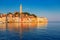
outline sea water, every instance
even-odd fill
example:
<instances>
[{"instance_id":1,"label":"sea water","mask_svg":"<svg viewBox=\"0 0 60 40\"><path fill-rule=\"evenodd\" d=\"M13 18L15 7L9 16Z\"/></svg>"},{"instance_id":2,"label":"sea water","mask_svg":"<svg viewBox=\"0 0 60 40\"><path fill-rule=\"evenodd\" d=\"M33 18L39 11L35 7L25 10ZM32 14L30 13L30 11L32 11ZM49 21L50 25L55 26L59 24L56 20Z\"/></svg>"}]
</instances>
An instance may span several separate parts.
<instances>
[{"instance_id":1,"label":"sea water","mask_svg":"<svg viewBox=\"0 0 60 40\"><path fill-rule=\"evenodd\" d=\"M35 25L32 26L29 26L30 24L28 25L28 22L27 25L25 24L23 25L23 24L20 25L19 23L7 23L7 24L5 23L5 24L0 24L0 40L60 40L60 23L59 22L50 22L46 25L41 26L42 24L39 26L35 24ZM16 24L16 25L15 25ZM21 25L22 25L22 26Z\"/></svg>"}]
</instances>

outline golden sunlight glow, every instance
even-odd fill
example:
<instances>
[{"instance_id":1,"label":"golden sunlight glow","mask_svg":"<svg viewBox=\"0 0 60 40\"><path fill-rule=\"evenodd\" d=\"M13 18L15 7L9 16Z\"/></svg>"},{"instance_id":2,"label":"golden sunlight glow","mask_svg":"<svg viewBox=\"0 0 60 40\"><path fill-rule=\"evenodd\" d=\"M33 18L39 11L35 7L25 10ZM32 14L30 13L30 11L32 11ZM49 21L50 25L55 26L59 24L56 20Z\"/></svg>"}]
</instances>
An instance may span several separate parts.
<instances>
[{"instance_id":1,"label":"golden sunlight glow","mask_svg":"<svg viewBox=\"0 0 60 40\"><path fill-rule=\"evenodd\" d=\"M21 31L26 29L26 30L30 28L39 28L44 27L45 29L45 25L46 27L48 23L7 23L7 26L6 23L2 24L4 23L0 24L0 29L2 30L6 30L6 26L11 32L12 30L19 31L17 30Z\"/></svg>"}]
</instances>

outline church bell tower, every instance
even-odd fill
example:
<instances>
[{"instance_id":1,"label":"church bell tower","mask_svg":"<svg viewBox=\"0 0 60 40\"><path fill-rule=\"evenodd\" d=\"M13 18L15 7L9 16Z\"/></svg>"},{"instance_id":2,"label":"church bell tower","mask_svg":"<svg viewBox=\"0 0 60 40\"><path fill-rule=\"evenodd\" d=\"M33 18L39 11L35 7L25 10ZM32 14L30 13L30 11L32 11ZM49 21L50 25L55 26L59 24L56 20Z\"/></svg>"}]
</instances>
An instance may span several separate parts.
<instances>
[{"instance_id":1,"label":"church bell tower","mask_svg":"<svg viewBox=\"0 0 60 40\"><path fill-rule=\"evenodd\" d=\"M22 12L22 4L20 4L20 15Z\"/></svg>"}]
</instances>

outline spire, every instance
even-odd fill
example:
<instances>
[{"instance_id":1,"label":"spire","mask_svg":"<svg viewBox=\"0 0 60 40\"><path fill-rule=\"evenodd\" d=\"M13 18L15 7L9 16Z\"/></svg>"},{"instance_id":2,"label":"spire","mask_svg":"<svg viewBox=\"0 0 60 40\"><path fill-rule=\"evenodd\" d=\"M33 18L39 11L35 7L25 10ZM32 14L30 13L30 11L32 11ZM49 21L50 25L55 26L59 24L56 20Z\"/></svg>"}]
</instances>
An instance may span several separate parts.
<instances>
[{"instance_id":1,"label":"spire","mask_svg":"<svg viewBox=\"0 0 60 40\"><path fill-rule=\"evenodd\" d=\"M20 15L22 12L22 4L20 4Z\"/></svg>"}]
</instances>

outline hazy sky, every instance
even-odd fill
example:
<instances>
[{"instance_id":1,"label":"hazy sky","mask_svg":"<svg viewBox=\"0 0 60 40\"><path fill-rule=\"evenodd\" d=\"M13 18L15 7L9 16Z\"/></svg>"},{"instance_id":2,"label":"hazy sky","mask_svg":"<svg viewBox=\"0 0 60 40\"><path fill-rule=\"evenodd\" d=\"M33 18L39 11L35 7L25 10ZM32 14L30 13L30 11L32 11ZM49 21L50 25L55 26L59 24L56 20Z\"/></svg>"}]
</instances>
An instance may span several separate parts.
<instances>
[{"instance_id":1,"label":"hazy sky","mask_svg":"<svg viewBox=\"0 0 60 40\"><path fill-rule=\"evenodd\" d=\"M44 16L48 18L50 22L51 21L60 21L60 0L0 0L0 13L5 13L18 11L19 13L19 10L20 7L19 7L21 3L23 7L23 12L27 12L35 14L40 17L40 16Z\"/></svg>"}]
</instances>

